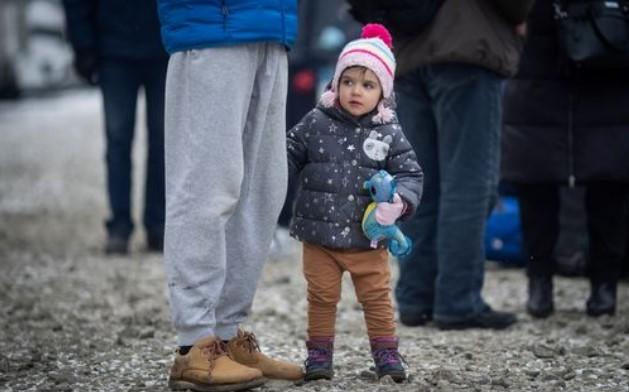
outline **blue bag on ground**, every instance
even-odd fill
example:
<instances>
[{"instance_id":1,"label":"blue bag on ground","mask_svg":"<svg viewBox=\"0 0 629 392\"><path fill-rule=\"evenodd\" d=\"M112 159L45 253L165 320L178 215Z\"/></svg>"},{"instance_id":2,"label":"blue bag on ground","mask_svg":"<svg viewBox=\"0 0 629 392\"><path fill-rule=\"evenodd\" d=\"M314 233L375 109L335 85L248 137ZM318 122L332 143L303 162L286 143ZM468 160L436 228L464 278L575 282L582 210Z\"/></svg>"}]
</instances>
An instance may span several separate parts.
<instances>
[{"instance_id":1,"label":"blue bag on ground","mask_svg":"<svg viewBox=\"0 0 629 392\"><path fill-rule=\"evenodd\" d=\"M487 222L484 241L486 250L486 258L512 266L524 266L526 262L525 252L523 246L522 232L520 223L518 199L511 196L501 196L498 201Z\"/></svg>"}]
</instances>

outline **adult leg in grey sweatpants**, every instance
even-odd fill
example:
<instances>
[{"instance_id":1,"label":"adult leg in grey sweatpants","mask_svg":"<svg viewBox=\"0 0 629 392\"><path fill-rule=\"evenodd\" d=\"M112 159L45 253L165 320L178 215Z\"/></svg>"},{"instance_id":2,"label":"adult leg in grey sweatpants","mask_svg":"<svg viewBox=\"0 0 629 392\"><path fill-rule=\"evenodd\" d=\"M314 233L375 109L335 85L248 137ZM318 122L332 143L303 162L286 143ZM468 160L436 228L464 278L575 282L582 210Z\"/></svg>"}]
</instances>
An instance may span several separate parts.
<instances>
[{"instance_id":1,"label":"adult leg in grey sweatpants","mask_svg":"<svg viewBox=\"0 0 629 392\"><path fill-rule=\"evenodd\" d=\"M197 339L211 335L226 339L235 336L239 324L247 317L285 195L287 178L285 142L285 112L287 81L287 61L285 49L277 44L258 43L236 46L184 51L173 54L169 63L166 86L165 140L166 162L166 201L165 260L173 322L177 331L179 345L192 345Z\"/></svg>"}]
</instances>

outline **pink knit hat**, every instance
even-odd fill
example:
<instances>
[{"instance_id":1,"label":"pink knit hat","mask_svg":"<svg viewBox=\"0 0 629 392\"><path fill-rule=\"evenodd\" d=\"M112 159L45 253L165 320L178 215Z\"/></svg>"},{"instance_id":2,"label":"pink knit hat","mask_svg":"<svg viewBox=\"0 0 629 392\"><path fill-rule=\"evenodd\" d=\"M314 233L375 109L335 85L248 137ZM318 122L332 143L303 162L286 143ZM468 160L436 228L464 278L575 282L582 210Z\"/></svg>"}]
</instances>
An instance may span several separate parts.
<instances>
[{"instance_id":1,"label":"pink knit hat","mask_svg":"<svg viewBox=\"0 0 629 392\"><path fill-rule=\"evenodd\" d=\"M392 97L393 85L396 64L394 56L391 50L392 46L392 38L388 30L382 24L366 24L362 30L361 38L350 42L345 46L339 56L331 86L329 90L322 94L320 101L324 107L332 107L338 98L338 86L340 77L344 70L353 66L362 66L372 71L378 78L382 87L384 99L378 104L378 114L372 119L376 122L383 123L392 119L393 111L384 105L384 100Z\"/></svg>"}]
</instances>

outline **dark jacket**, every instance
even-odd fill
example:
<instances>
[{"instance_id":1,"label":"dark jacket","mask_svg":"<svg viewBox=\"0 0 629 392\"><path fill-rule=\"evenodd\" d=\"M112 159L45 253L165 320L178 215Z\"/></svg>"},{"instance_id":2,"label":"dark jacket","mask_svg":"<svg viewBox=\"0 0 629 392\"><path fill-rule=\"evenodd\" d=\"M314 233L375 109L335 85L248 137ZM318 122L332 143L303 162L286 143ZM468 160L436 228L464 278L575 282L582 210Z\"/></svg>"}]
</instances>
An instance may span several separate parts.
<instances>
[{"instance_id":1,"label":"dark jacket","mask_svg":"<svg viewBox=\"0 0 629 392\"><path fill-rule=\"evenodd\" d=\"M516 35L514 27L525 19L533 0L445 0L432 21L420 35L413 37L396 37L395 48L397 63L397 74L402 75L422 65L442 63L464 63L482 66L505 76L513 76L516 72L523 41L524 40Z\"/></svg>"},{"instance_id":2,"label":"dark jacket","mask_svg":"<svg viewBox=\"0 0 629 392\"><path fill-rule=\"evenodd\" d=\"M563 56L558 45L556 25L553 16L552 1L537 1L528 21L528 38L518 75L506 85L504 104L504 128L502 144L502 177L507 180L524 183L538 183L545 182L568 183L572 181L576 183L601 180L629 181L629 70L615 72L606 70L585 72L578 69Z\"/></svg>"},{"instance_id":3,"label":"dark jacket","mask_svg":"<svg viewBox=\"0 0 629 392\"><path fill-rule=\"evenodd\" d=\"M306 115L287 135L289 175L292 182L298 180L299 186L295 202L295 209L290 226L291 235L298 239L336 249L369 248L371 243L362 232L361 221L367 205L372 201L368 192L363 189L363 183L383 168L396 178L398 193L407 204L406 217L413 214L421 198L423 174L415 155L396 118L386 124L376 124L372 121L373 113L356 120L337 106L330 108L319 106Z\"/></svg>"},{"instance_id":4,"label":"dark jacket","mask_svg":"<svg viewBox=\"0 0 629 392\"><path fill-rule=\"evenodd\" d=\"M162 26L162 33L165 47L169 53L191 49L257 42L275 42L289 47L294 44L297 32L297 0L151 0L159 2L159 13Z\"/></svg>"},{"instance_id":5,"label":"dark jacket","mask_svg":"<svg viewBox=\"0 0 629 392\"><path fill-rule=\"evenodd\" d=\"M108 57L130 59L144 59L163 58L168 57L161 44L160 28L157 12L156 0L62 0L66 13L66 22L68 38L76 51L89 51L97 54L101 57Z\"/></svg>"}]
</instances>

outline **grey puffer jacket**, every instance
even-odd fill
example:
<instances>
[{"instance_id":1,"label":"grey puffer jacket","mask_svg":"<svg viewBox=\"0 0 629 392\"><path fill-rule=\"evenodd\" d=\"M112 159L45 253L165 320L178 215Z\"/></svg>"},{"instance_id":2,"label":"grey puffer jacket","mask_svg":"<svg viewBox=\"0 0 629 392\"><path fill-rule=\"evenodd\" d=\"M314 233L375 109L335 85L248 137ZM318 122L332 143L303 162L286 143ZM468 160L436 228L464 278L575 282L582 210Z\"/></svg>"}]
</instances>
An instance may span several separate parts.
<instances>
[{"instance_id":1,"label":"grey puffer jacket","mask_svg":"<svg viewBox=\"0 0 629 392\"><path fill-rule=\"evenodd\" d=\"M368 192L363 189L363 183L383 168L396 178L398 193L407 204L403 219L414 213L420 201L423 183L423 173L417 161L415 153L405 136L395 116L391 121L383 124L375 124L372 119L374 113L355 119L338 107L326 108L320 105L304 116L303 120L287 133L289 176L292 182L298 181L299 186L296 197L293 216L290 226L290 234L297 239L335 249L370 248L370 242L362 232L361 223L365 209L372 200Z\"/></svg>"}]
</instances>

